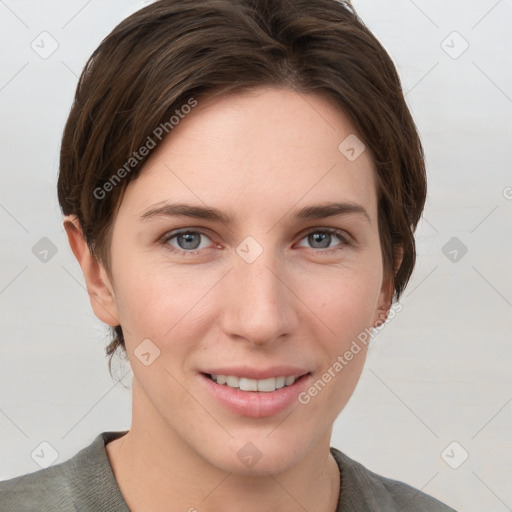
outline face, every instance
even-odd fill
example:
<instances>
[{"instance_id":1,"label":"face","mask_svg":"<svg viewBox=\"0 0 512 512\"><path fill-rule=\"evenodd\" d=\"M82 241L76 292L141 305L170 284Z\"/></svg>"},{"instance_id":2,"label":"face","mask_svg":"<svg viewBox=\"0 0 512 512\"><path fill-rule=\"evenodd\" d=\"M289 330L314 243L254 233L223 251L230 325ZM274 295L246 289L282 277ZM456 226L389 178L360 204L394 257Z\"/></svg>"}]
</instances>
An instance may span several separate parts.
<instances>
[{"instance_id":1,"label":"face","mask_svg":"<svg viewBox=\"0 0 512 512\"><path fill-rule=\"evenodd\" d=\"M297 463L312 447L329 442L332 424L355 389L366 355L366 346L359 342L359 352L352 348L360 333L373 326L390 305L384 280L378 229L375 171L368 150L356 157L337 148L354 131L347 117L328 98L279 89L257 89L250 93L201 101L152 153L138 178L129 183L114 224L111 243L112 289L115 299L112 313L123 327L129 360L134 374L134 415L145 427L180 442L214 466L234 472L280 472ZM295 384L272 391L242 391L211 381L209 373L260 378L260 387L282 383L269 377L297 377ZM253 468L241 464L241 454L262 454ZM327 212L313 207L346 203L356 207ZM210 209L219 215L192 216L193 209ZM259 382L243 381L250 388Z\"/></svg>"}]
</instances>

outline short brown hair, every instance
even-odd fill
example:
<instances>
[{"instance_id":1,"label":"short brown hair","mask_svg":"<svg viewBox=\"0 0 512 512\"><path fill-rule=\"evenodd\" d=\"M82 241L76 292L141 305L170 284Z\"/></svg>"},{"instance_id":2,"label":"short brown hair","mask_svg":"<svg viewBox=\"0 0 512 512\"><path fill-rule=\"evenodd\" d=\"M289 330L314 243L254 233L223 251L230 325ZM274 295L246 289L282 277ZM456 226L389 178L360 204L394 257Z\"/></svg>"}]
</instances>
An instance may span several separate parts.
<instances>
[{"instance_id":1,"label":"short brown hair","mask_svg":"<svg viewBox=\"0 0 512 512\"><path fill-rule=\"evenodd\" d=\"M325 0L159 0L127 17L104 39L88 60L79 79L73 104L63 133L58 182L58 199L64 215L76 214L90 250L111 276L110 257L111 230L126 187L140 171L147 157L141 158L118 186L108 187L109 193L99 199L96 191L104 189L113 176L148 139L157 127L167 123L176 110L193 98L241 92L261 86L285 87L301 93L327 94L348 115L371 155L377 170L378 218L384 273L393 285L393 299L398 301L412 273L416 259L414 233L426 200L426 178L423 149L413 120L406 104L397 71L387 52L360 19L349 1ZM112 328L112 339L106 348L110 371L112 357L119 346L126 352L122 327ZM398 248L404 250L400 268L395 267Z\"/></svg>"}]
</instances>

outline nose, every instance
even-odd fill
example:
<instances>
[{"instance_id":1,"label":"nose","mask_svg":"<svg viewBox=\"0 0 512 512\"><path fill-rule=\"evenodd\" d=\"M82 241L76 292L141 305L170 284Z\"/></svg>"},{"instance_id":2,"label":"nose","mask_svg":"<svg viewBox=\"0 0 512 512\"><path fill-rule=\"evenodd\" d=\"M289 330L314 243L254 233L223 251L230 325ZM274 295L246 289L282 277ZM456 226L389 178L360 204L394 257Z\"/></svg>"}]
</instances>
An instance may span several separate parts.
<instances>
[{"instance_id":1,"label":"nose","mask_svg":"<svg viewBox=\"0 0 512 512\"><path fill-rule=\"evenodd\" d=\"M297 322L296 313L294 309L294 296L286 282L286 274L283 261L279 260L271 249L265 249L252 261L241 251L234 255L234 268L226 277L225 288L227 300L226 307L223 311L222 325L225 334L232 337L241 339L258 346L269 345L294 331ZM254 246L248 250L255 251Z\"/></svg>"}]
</instances>

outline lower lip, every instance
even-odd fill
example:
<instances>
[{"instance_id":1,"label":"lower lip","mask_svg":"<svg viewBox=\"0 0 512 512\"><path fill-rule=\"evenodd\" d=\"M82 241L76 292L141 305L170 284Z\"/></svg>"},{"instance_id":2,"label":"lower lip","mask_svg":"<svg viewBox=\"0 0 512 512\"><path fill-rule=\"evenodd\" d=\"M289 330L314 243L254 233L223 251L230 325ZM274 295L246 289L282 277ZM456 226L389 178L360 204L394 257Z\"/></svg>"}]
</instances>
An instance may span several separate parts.
<instances>
[{"instance_id":1,"label":"lower lip","mask_svg":"<svg viewBox=\"0 0 512 512\"><path fill-rule=\"evenodd\" d=\"M295 381L294 384L276 390L272 392L263 392L245 391L222 384L218 384L205 374L198 374L209 392L222 404L233 412L239 415L255 418L273 416L287 409L296 401L298 396L308 386L312 374L308 374Z\"/></svg>"}]
</instances>

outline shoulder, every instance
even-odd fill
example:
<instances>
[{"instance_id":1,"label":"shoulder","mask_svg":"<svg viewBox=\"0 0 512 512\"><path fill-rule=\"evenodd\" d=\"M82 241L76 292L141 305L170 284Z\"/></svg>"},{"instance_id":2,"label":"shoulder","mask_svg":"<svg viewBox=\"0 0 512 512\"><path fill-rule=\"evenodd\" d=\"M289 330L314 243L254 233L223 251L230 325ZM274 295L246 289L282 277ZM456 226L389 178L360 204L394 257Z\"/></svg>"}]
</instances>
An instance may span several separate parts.
<instances>
[{"instance_id":1,"label":"shoulder","mask_svg":"<svg viewBox=\"0 0 512 512\"><path fill-rule=\"evenodd\" d=\"M341 482L339 510L355 511L360 510L379 512L456 512L455 510L433 497L403 482L384 477L369 470L361 464L346 455L336 448L331 447L331 452L339 466L341 475Z\"/></svg>"},{"instance_id":2,"label":"shoulder","mask_svg":"<svg viewBox=\"0 0 512 512\"><path fill-rule=\"evenodd\" d=\"M19 512L42 510L49 508L59 510L59 505L67 501L70 495L70 486L67 478L65 469L69 462L65 462L38 471L0 482L0 511Z\"/></svg>"},{"instance_id":3,"label":"shoulder","mask_svg":"<svg viewBox=\"0 0 512 512\"><path fill-rule=\"evenodd\" d=\"M113 508L108 510L125 511L122 507L123 501L106 454L105 444L126 432L103 432L96 437L93 442L68 460L37 471L5 480L0 482L0 510L12 512L31 512L38 511L75 512L88 509L93 501L102 500L108 495L107 502L114 500L118 508Z\"/></svg>"}]
</instances>

